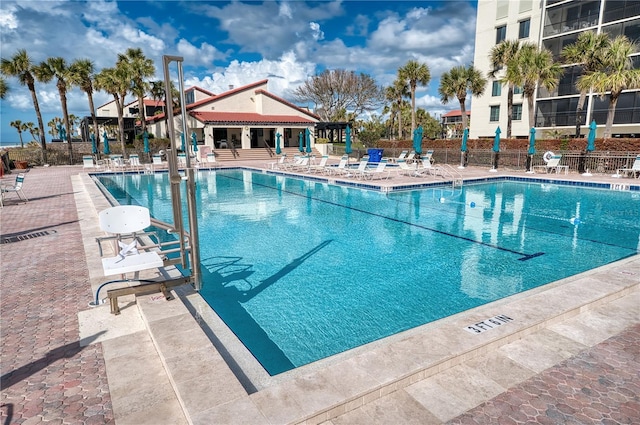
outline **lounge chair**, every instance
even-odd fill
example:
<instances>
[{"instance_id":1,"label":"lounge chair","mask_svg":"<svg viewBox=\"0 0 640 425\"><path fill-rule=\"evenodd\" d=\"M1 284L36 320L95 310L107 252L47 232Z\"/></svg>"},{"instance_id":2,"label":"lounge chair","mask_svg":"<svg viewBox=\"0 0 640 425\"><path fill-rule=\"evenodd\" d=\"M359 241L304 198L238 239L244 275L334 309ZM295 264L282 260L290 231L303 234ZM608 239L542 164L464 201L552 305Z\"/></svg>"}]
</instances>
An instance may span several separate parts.
<instances>
[{"instance_id":1,"label":"lounge chair","mask_svg":"<svg viewBox=\"0 0 640 425\"><path fill-rule=\"evenodd\" d=\"M285 161L280 164L281 169L285 170L286 171L292 171L294 168L302 163L304 159L304 156L299 155L295 155L292 161Z\"/></svg>"},{"instance_id":2,"label":"lounge chair","mask_svg":"<svg viewBox=\"0 0 640 425\"><path fill-rule=\"evenodd\" d=\"M282 154L280 158L276 161L272 162L266 164L268 168L274 170L278 169L283 168L283 164L285 163L287 159L287 155L286 154Z\"/></svg>"},{"instance_id":3,"label":"lounge chair","mask_svg":"<svg viewBox=\"0 0 640 425\"><path fill-rule=\"evenodd\" d=\"M432 163L433 162L433 158L432 158L434 150L428 150L421 158L422 162L428 161Z\"/></svg>"},{"instance_id":4,"label":"lounge chair","mask_svg":"<svg viewBox=\"0 0 640 425\"><path fill-rule=\"evenodd\" d=\"M369 168L365 169L364 176L365 179L373 179L377 178L384 179L389 179L391 171L386 169L387 161L382 159L375 168Z\"/></svg>"},{"instance_id":5,"label":"lounge chair","mask_svg":"<svg viewBox=\"0 0 640 425\"><path fill-rule=\"evenodd\" d=\"M311 164L308 168L308 172L313 173L317 173L322 172L325 168L328 161L328 155L323 155L321 158L320 162L317 164Z\"/></svg>"},{"instance_id":6,"label":"lounge chair","mask_svg":"<svg viewBox=\"0 0 640 425\"><path fill-rule=\"evenodd\" d=\"M415 172L415 176L437 175L440 171L440 167L433 166L429 158L425 157L422 161L422 166L417 166Z\"/></svg>"},{"instance_id":7,"label":"lounge chair","mask_svg":"<svg viewBox=\"0 0 640 425\"><path fill-rule=\"evenodd\" d=\"M388 162L398 162L396 161L405 159L408 153L408 150L403 150L397 158L393 157L383 158L382 159L387 161Z\"/></svg>"},{"instance_id":8,"label":"lounge chair","mask_svg":"<svg viewBox=\"0 0 640 425\"><path fill-rule=\"evenodd\" d=\"M167 163L162 161L162 156L159 154L154 154L152 157L152 162L153 170L155 171L156 169L165 168L167 167Z\"/></svg>"},{"instance_id":9,"label":"lounge chair","mask_svg":"<svg viewBox=\"0 0 640 425\"><path fill-rule=\"evenodd\" d=\"M85 155L84 157L83 155L83 167L84 169L89 168L95 168L95 165L93 156L89 156Z\"/></svg>"},{"instance_id":10,"label":"lounge chair","mask_svg":"<svg viewBox=\"0 0 640 425\"><path fill-rule=\"evenodd\" d=\"M398 169L397 171L398 175L403 176L416 176L417 174L417 165L416 163L408 164L406 160L402 160L398 161Z\"/></svg>"},{"instance_id":11,"label":"lounge chair","mask_svg":"<svg viewBox=\"0 0 640 425\"><path fill-rule=\"evenodd\" d=\"M28 200L23 190L23 185L25 177L25 174L21 173L16 176L14 184L10 186L6 185L0 187L0 205L3 206L4 204L4 198L6 193L14 193L18 196L19 200L23 200L23 201L27 202Z\"/></svg>"},{"instance_id":12,"label":"lounge chair","mask_svg":"<svg viewBox=\"0 0 640 425\"><path fill-rule=\"evenodd\" d=\"M615 177L626 176L636 177L636 173L638 178L640 178L640 155L637 155L637 156L631 168L623 168L619 169L616 171L616 175L613 176Z\"/></svg>"},{"instance_id":13,"label":"lounge chair","mask_svg":"<svg viewBox=\"0 0 640 425\"><path fill-rule=\"evenodd\" d=\"M358 166L354 171L353 169L348 171L344 176L347 177L363 178L364 180L368 167L368 158L363 157L360 161Z\"/></svg>"},{"instance_id":14,"label":"lounge chair","mask_svg":"<svg viewBox=\"0 0 640 425\"><path fill-rule=\"evenodd\" d=\"M534 173L536 168L539 169L544 169L546 173L553 172L559 173L563 169L565 174L568 174L568 166L564 165L559 165L562 155L558 154L553 154L550 158L547 164L534 166Z\"/></svg>"},{"instance_id":15,"label":"lounge chair","mask_svg":"<svg viewBox=\"0 0 640 425\"><path fill-rule=\"evenodd\" d=\"M416 161L415 156L416 156L416 152L415 151L411 151L405 159L406 163L412 163Z\"/></svg>"},{"instance_id":16,"label":"lounge chair","mask_svg":"<svg viewBox=\"0 0 640 425\"><path fill-rule=\"evenodd\" d=\"M178 168L186 168L187 163L186 154L184 153L179 153L177 156L177 164Z\"/></svg>"},{"instance_id":17,"label":"lounge chair","mask_svg":"<svg viewBox=\"0 0 640 425\"><path fill-rule=\"evenodd\" d=\"M143 168L139 158L139 154L130 154L128 161L128 168L134 171L139 171Z\"/></svg>"},{"instance_id":18,"label":"lounge chair","mask_svg":"<svg viewBox=\"0 0 640 425\"><path fill-rule=\"evenodd\" d=\"M347 174L349 170L347 166L348 164L348 155L343 155L340 160L339 164L337 166L329 165L324 168L323 174L330 175L338 175Z\"/></svg>"}]
</instances>

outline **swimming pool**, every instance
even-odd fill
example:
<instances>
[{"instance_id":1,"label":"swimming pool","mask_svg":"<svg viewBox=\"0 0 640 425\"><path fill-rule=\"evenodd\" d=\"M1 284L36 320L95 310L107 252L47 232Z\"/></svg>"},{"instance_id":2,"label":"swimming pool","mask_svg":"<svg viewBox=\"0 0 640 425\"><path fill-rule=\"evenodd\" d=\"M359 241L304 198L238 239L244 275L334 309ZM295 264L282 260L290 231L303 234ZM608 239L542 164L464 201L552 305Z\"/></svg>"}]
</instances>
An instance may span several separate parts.
<instances>
[{"instance_id":1,"label":"swimming pool","mask_svg":"<svg viewBox=\"0 0 640 425\"><path fill-rule=\"evenodd\" d=\"M571 186L505 181L444 188L384 193L237 169L199 172L197 188L203 280L201 295L235 333L271 376L358 346L541 285L633 255L640 250L640 192L583 189ZM105 175L98 178L121 203L147 205L156 218L172 221L168 174L128 175Z\"/></svg>"}]
</instances>

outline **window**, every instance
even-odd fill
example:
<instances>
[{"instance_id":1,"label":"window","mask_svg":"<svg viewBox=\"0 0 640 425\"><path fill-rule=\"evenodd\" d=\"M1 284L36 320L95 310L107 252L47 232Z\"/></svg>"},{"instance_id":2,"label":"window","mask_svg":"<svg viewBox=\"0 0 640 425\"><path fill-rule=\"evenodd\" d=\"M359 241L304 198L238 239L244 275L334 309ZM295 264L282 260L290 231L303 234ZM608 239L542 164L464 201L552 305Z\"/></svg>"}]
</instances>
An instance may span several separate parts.
<instances>
[{"instance_id":1,"label":"window","mask_svg":"<svg viewBox=\"0 0 640 425\"><path fill-rule=\"evenodd\" d=\"M522 119L522 104L513 104L512 107L512 120L519 121Z\"/></svg>"},{"instance_id":2,"label":"window","mask_svg":"<svg viewBox=\"0 0 640 425\"><path fill-rule=\"evenodd\" d=\"M493 122L499 121L500 110L500 106L498 105L496 106L490 106L490 121Z\"/></svg>"},{"instance_id":3,"label":"window","mask_svg":"<svg viewBox=\"0 0 640 425\"><path fill-rule=\"evenodd\" d=\"M496 44L498 44L502 41L506 39L506 25L502 25L504 26L498 27L496 29Z\"/></svg>"},{"instance_id":4,"label":"window","mask_svg":"<svg viewBox=\"0 0 640 425\"><path fill-rule=\"evenodd\" d=\"M513 92L515 94L513 95L518 94L522 94L523 92L523 91L522 87L518 86L514 86Z\"/></svg>"},{"instance_id":5,"label":"window","mask_svg":"<svg viewBox=\"0 0 640 425\"><path fill-rule=\"evenodd\" d=\"M530 28L530 19L526 19L528 20L520 21L519 24L519 39L526 38L530 37L529 36Z\"/></svg>"},{"instance_id":6,"label":"window","mask_svg":"<svg viewBox=\"0 0 640 425\"><path fill-rule=\"evenodd\" d=\"M501 94L501 88L502 86L500 82L498 81L493 81L492 86L492 96L500 96Z\"/></svg>"}]
</instances>

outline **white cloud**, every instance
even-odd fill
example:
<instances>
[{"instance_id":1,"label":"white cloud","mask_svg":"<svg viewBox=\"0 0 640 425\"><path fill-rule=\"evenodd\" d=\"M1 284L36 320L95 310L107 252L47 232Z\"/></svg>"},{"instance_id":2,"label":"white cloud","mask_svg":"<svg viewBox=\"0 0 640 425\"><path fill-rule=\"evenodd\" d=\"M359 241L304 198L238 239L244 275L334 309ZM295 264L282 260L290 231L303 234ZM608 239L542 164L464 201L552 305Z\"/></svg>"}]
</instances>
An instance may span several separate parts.
<instances>
[{"instance_id":1,"label":"white cloud","mask_svg":"<svg viewBox=\"0 0 640 425\"><path fill-rule=\"evenodd\" d=\"M4 30L14 30L18 28L18 22L16 17L14 13L14 8L11 4L7 9L4 9L0 15L0 27Z\"/></svg>"},{"instance_id":2,"label":"white cloud","mask_svg":"<svg viewBox=\"0 0 640 425\"><path fill-rule=\"evenodd\" d=\"M289 4L285 2L284 2L280 4L279 12L279 16L282 16L287 18L292 19L292 12Z\"/></svg>"},{"instance_id":3,"label":"white cloud","mask_svg":"<svg viewBox=\"0 0 640 425\"><path fill-rule=\"evenodd\" d=\"M309 26L311 30L311 36L312 36L314 40L318 41L324 39L324 32L320 29L320 25L318 23L314 22L309 22Z\"/></svg>"}]
</instances>

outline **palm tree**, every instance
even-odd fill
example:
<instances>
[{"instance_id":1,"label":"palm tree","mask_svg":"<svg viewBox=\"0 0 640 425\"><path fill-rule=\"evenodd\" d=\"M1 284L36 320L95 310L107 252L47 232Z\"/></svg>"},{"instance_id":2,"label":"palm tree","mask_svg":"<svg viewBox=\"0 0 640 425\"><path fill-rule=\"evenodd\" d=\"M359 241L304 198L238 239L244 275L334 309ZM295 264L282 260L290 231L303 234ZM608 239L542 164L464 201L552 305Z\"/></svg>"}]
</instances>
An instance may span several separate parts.
<instances>
[{"instance_id":1,"label":"palm tree","mask_svg":"<svg viewBox=\"0 0 640 425\"><path fill-rule=\"evenodd\" d=\"M398 139L402 140L403 135L402 116L401 112L405 97L409 95L409 87L405 81L398 78L393 83L393 84L385 89L385 98L392 103L390 110L393 122L393 116L398 116Z\"/></svg>"},{"instance_id":2,"label":"palm tree","mask_svg":"<svg viewBox=\"0 0 640 425\"><path fill-rule=\"evenodd\" d=\"M146 130L146 123L144 98L149 88L149 84L143 79L153 77L155 73L155 66L151 59L146 58L141 48L128 48L124 54L119 54L118 57L117 65L127 66L131 82L130 92L137 96L140 120L143 134Z\"/></svg>"},{"instance_id":3,"label":"palm tree","mask_svg":"<svg viewBox=\"0 0 640 425\"><path fill-rule=\"evenodd\" d=\"M426 86L429 82L431 78L429 67L425 64L414 60L410 60L402 67L398 71L399 78L409 83L411 95L412 121L411 132L413 133L416 127L416 117L415 113L416 109L415 104L415 94L417 85Z\"/></svg>"},{"instance_id":4,"label":"palm tree","mask_svg":"<svg viewBox=\"0 0 640 425\"><path fill-rule=\"evenodd\" d=\"M508 71L509 68L517 68L516 64L518 53L520 49L520 42L517 40L505 40L493 47L490 53L490 61L492 70L488 74L488 78L496 78L497 73L506 66ZM515 84L506 77L504 77L499 80L502 84L507 84L508 88L507 105L507 126L506 137L511 138L513 98Z\"/></svg>"},{"instance_id":5,"label":"palm tree","mask_svg":"<svg viewBox=\"0 0 640 425\"><path fill-rule=\"evenodd\" d=\"M163 100L162 110L165 120L165 133L168 134L168 124L166 112L166 107L167 103L164 82L159 80L157 81L152 81L150 86L149 93L154 101L156 101L156 107L159 100ZM173 90L173 82L171 87Z\"/></svg>"},{"instance_id":6,"label":"palm tree","mask_svg":"<svg viewBox=\"0 0 640 425\"><path fill-rule=\"evenodd\" d=\"M14 127L17 130L22 148L24 148L24 145L22 137L22 132L27 130L26 124L22 123L22 121L20 120L10 121L10 126Z\"/></svg>"},{"instance_id":7,"label":"palm tree","mask_svg":"<svg viewBox=\"0 0 640 425\"><path fill-rule=\"evenodd\" d=\"M40 138L42 160L45 164L47 159L46 148L46 141L43 120L39 105L35 88L35 79L33 74L34 66L26 50L22 49L17 51L11 59L2 58L0 64L0 72L5 75L16 77L19 81L21 85L26 85L31 93L32 99L38 122Z\"/></svg>"},{"instance_id":8,"label":"palm tree","mask_svg":"<svg viewBox=\"0 0 640 425\"><path fill-rule=\"evenodd\" d=\"M122 66L117 66L113 68L104 68L95 76L95 85L96 89L105 91L113 96L116 106L118 117L119 136L123 155L126 153L125 141L124 120L123 114L125 97L130 88L130 79L126 67Z\"/></svg>"},{"instance_id":9,"label":"palm tree","mask_svg":"<svg viewBox=\"0 0 640 425\"><path fill-rule=\"evenodd\" d=\"M8 86L5 79L1 77L0 78L0 99L4 99L9 90Z\"/></svg>"},{"instance_id":10,"label":"palm tree","mask_svg":"<svg viewBox=\"0 0 640 425\"><path fill-rule=\"evenodd\" d=\"M472 96L481 96L484 92L487 81L479 70L472 65L466 66L458 66L453 68L448 72L443 73L440 80L439 93L441 97L441 101L445 104L455 96L459 100L462 117L463 130L468 128L468 122L465 105L467 93L471 92Z\"/></svg>"},{"instance_id":11,"label":"palm tree","mask_svg":"<svg viewBox=\"0 0 640 425\"><path fill-rule=\"evenodd\" d=\"M578 79L577 86L579 90L592 90L596 93L599 93L602 99L606 98L606 93L609 92L609 105L605 129L603 137L606 138L610 137L616 109L617 101L623 90L640 88L640 69L634 69L631 58L628 56L637 51L637 46L625 36L618 36L612 40L609 47L605 53L603 63L604 65L602 69L584 74Z\"/></svg>"},{"instance_id":12,"label":"palm tree","mask_svg":"<svg viewBox=\"0 0 640 425\"><path fill-rule=\"evenodd\" d=\"M70 123L66 97L68 86L70 86L70 73L65 59L61 57L51 57L39 65L35 70L39 80L46 83L55 78L57 79L56 85L58 89L63 115L63 122L68 140L69 163L73 165L72 133L72 129Z\"/></svg>"},{"instance_id":13,"label":"palm tree","mask_svg":"<svg viewBox=\"0 0 640 425\"><path fill-rule=\"evenodd\" d=\"M58 137L58 124L62 121L59 117L54 117L46 124L49 128L49 134L50 134L55 137Z\"/></svg>"},{"instance_id":14,"label":"palm tree","mask_svg":"<svg viewBox=\"0 0 640 425\"><path fill-rule=\"evenodd\" d=\"M525 43L521 45L515 65L510 66L507 70L507 79L522 87L523 91L523 96L527 99L528 111L529 128L535 127L534 95L537 85L545 87L549 91L554 90L557 86L560 75L564 72L559 64L554 62L552 53L548 50L543 48L539 49L534 43Z\"/></svg>"},{"instance_id":15,"label":"palm tree","mask_svg":"<svg viewBox=\"0 0 640 425\"><path fill-rule=\"evenodd\" d=\"M596 34L593 30L580 33L575 42L564 47L562 51L562 56L567 64L580 64L583 74L594 72L603 67L604 54L609 47L611 41L607 33ZM584 105L588 90L580 90L580 95L576 111L576 137L580 136Z\"/></svg>"},{"instance_id":16,"label":"palm tree","mask_svg":"<svg viewBox=\"0 0 640 425\"><path fill-rule=\"evenodd\" d=\"M37 136L39 135L39 130L35 125L33 122L28 122L24 125L26 126L26 130L30 132L31 135L34 140L37 140Z\"/></svg>"},{"instance_id":17,"label":"palm tree","mask_svg":"<svg viewBox=\"0 0 640 425\"><path fill-rule=\"evenodd\" d=\"M70 65L69 69L70 75L69 75L71 83L77 86L86 93L88 100L93 126L93 133L96 139L96 146L99 152L99 147L100 139L99 134L98 121L96 116L93 98L94 86L93 88L94 70L94 63L88 59L77 59Z\"/></svg>"}]
</instances>

